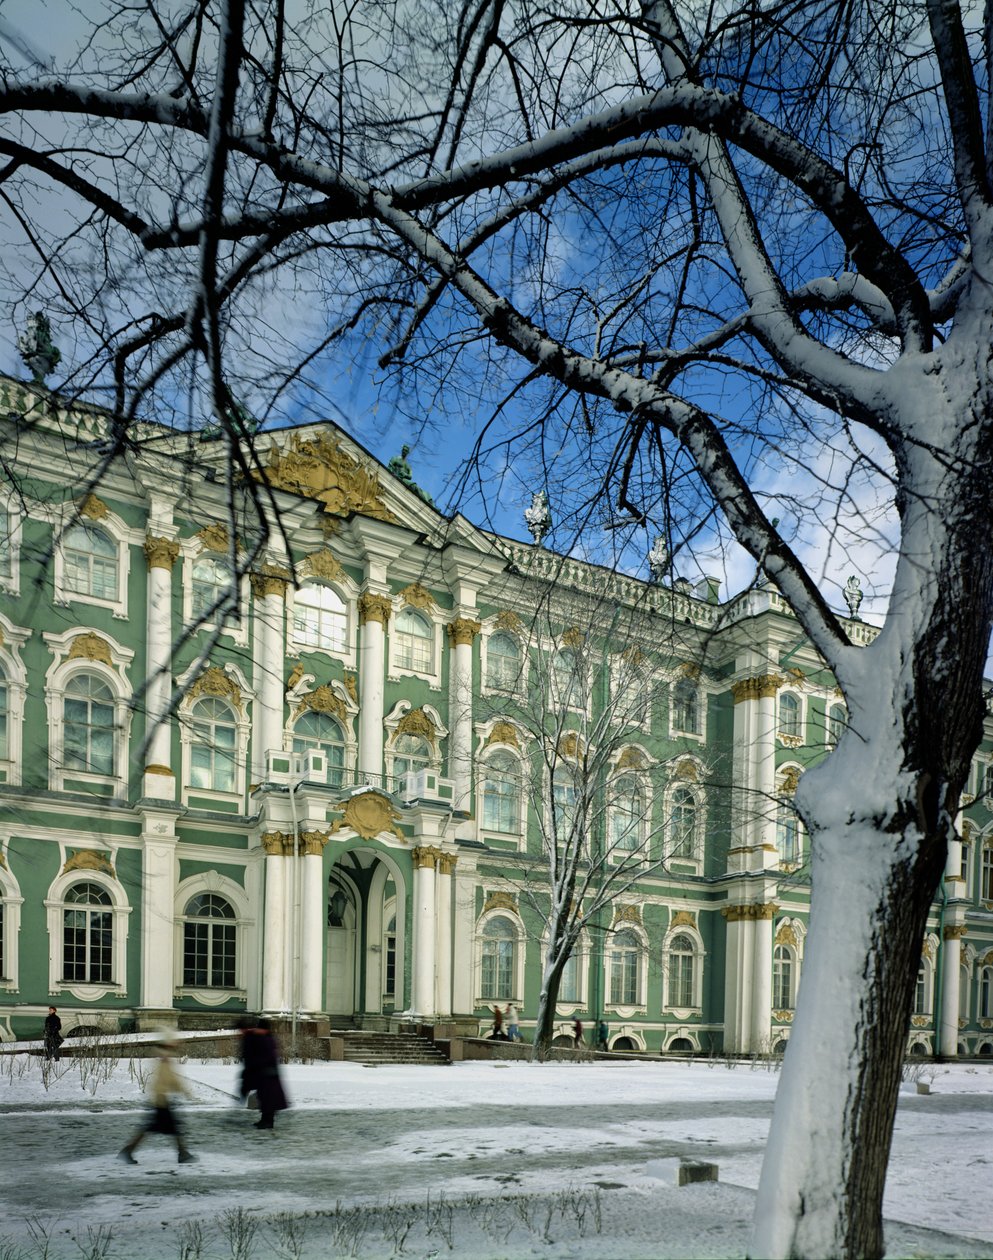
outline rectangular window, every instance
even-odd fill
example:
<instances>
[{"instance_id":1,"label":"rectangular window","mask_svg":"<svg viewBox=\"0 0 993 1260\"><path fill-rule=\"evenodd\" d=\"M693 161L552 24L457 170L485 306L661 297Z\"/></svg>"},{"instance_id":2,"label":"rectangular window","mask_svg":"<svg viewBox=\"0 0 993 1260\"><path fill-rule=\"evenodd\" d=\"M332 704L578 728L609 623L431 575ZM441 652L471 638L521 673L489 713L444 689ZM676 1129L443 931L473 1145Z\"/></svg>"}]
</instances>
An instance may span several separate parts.
<instances>
[{"instance_id":1,"label":"rectangular window","mask_svg":"<svg viewBox=\"0 0 993 1260\"><path fill-rule=\"evenodd\" d=\"M993 846L987 845L983 848L982 858L981 881L981 889L980 896L983 901L993 901Z\"/></svg>"},{"instance_id":2,"label":"rectangular window","mask_svg":"<svg viewBox=\"0 0 993 1260\"><path fill-rule=\"evenodd\" d=\"M691 955L683 954L671 954L670 959L670 1006L686 1008L693 1006L693 959Z\"/></svg>"},{"instance_id":3,"label":"rectangular window","mask_svg":"<svg viewBox=\"0 0 993 1260\"><path fill-rule=\"evenodd\" d=\"M611 999L614 1004L638 1005L638 963L637 954L633 951L615 951L611 960Z\"/></svg>"}]
</instances>

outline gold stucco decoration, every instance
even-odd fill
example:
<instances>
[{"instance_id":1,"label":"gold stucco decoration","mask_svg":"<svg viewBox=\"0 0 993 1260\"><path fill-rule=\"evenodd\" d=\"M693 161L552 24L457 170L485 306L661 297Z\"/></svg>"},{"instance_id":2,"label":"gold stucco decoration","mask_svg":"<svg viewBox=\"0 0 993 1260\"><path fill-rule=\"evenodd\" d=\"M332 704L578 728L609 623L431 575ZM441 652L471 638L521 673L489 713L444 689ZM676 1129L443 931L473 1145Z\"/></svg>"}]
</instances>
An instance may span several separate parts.
<instances>
[{"instance_id":1,"label":"gold stucco decoration","mask_svg":"<svg viewBox=\"0 0 993 1260\"><path fill-rule=\"evenodd\" d=\"M434 869L438 860L441 856L441 851L434 846L424 845L412 849L412 859L414 868Z\"/></svg>"},{"instance_id":2,"label":"gold stucco decoration","mask_svg":"<svg viewBox=\"0 0 993 1260\"><path fill-rule=\"evenodd\" d=\"M410 584L398 593L398 597L404 604L432 612L436 607L436 601L429 591L421 584L416 582Z\"/></svg>"},{"instance_id":3,"label":"gold stucco decoration","mask_svg":"<svg viewBox=\"0 0 993 1260\"><path fill-rule=\"evenodd\" d=\"M802 771L800 767L794 766L788 766L782 770L781 774L780 795L785 796L793 796L797 789Z\"/></svg>"},{"instance_id":4,"label":"gold stucco decoration","mask_svg":"<svg viewBox=\"0 0 993 1260\"><path fill-rule=\"evenodd\" d=\"M358 693L358 682L356 673L349 671L345 671L343 677L343 684L350 698L355 705L358 705L359 700Z\"/></svg>"},{"instance_id":5,"label":"gold stucco decoration","mask_svg":"<svg viewBox=\"0 0 993 1260\"><path fill-rule=\"evenodd\" d=\"M509 610L505 610L498 613L495 619L495 628L508 631L519 635L523 630L523 624L521 618L516 612Z\"/></svg>"},{"instance_id":6,"label":"gold stucco decoration","mask_svg":"<svg viewBox=\"0 0 993 1260\"><path fill-rule=\"evenodd\" d=\"M774 1010L772 1013L773 1019L778 1022L785 1023L792 1023L794 1014L794 1012L790 1010Z\"/></svg>"},{"instance_id":7,"label":"gold stucco decoration","mask_svg":"<svg viewBox=\"0 0 993 1260\"><path fill-rule=\"evenodd\" d=\"M578 760L580 752L580 741L577 732L566 732L561 737L558 744L558 754L563 757L573 760Z\"/></svg>"},{"instance_id":8,"label":"gold stucco decoration","mask_svg":"<svg viewBox=\"0 0 993 1260\"><path fill-rule=\"evenodd\" d=\"M615 905L614 910L614 918L613 922L615 926L619 923L631 923L640 926L642 925L642 918L640 906L633 904Z\"/></svg>"},{"instance_id":9,"label":"gold stucco decoration","mask_svg":"<svg viewBox=\"0 0 993 1260\"><path fill-rule=\"evenodd\" d=\"M483 907L482 914L494 910L506 910L515 914L519 913L515 897L510 892L499 890L492 890L487 893Z\"/></svg>"},{"instance_id":10,"label":"gold stucco decoration","mask_svg":"<svg viewBox=\"0 0 993 1260\"><path fill-rule=\"evenodd\" d=\"M229 677L221 667L209 666L196 680L190 688L189 697L193 700L203 697L224 699L231 703L240 714L243 708L243 698L239 687L235 680Z\"/></svg>"},{"instance_id":11,"label":"gold stucco decoration","mask_svg":"<svg viewBox=\"0 0 993 1260\"><path fill-rule=\"evenodd\" d=\"M771 920L779 908L776 903L754 903L750 904L729 905L721 908L721 913L727 922L752 921Z\"/></svg>"},{"instance_id":12,"label":"gold stucco decoration","mask_svg":"<svg viewBox=\"0 0 993 1260\"><path fill-rule=\"evenodd\" d=\"M480 622L466 618L459 618L447 625L447 630L450 646L455 647L461 645L471 646L476 635L480 633L481 627Z\"/></svg>"},{"instance_id":13,"label":"gold stucco decoration","mask_svg":"<svg viewBox=\"0 0 993 1260\"><path fill-rule=\"evenodd\" d=\"M97 871L108 875L112 878L116 878L115 870L108 855L91 849L84 849L80 850L68 850L66 860L62 869L63 874L76 870L86 870Z\"/></svg>"},{"instance_id":14,"label":"gold stucco decoration","mask_svg":"<svg viewBox=\"0 0 993 1260\"><path fill-rule=\"evenodd\" d=\"M366 791L350 798L343 807L343 817L334 823L331 829L331 835L345 829L350 829L363 839L373 839L383 832L389 832L401 839L405 838L396 824L401 815L386 796L377 791Z\"/></svg>"},{"instance_id":15,"label":"gold stucco decoration","mask_svg":"<svg viewBox=\"0 0 993 1260\"><path fill-rule=\"evenodd\" d=\"M641 770L645 768L645 759L643 753L637 748L629 746L622 751L616 763L616 768L618 771L628 769Z\"/></svg>"},{"instance_id":16,"label":"gold stucco decoration","mask_svg":"<svg viewBox=\"0 0 993 1260\"><path fill-rule=\"evenodd\" d=\"M778 674L768 674L763 676L740 680L732 685L733 700L735 704L750 700L773 698L784 681Z\"/></svg>"},{"instance_id":17,"label":"gold stucco decoration","mask_svg":"<svg viewBox=\"0 0 993 1260\"><path fill-rule=\"evenodd\" d=\"M309 555L303 559L299 567L300 573L304 576L312 577L329 582L339 582L346 578L344 570L330 550L325 549Z\"/></svg>"},{"instance_id":18,"label":"gold stucco decoration","mask_svg":"<svg viewBox=\"0 0 993 1260\"><path fill-rule=\"evenodd\" d=\"M911 1017L911 1025L916 1028L924 1028L929 1025L931 1017L926 1015L915 1015Z\"/></svg>"},{"instance_id":19,"label":"gold stucco decoration","mask_svg":"<svg viewBox=\"0 0 993 1260\"><path fill-rule=\"evenodd\" d=\"M923 956L933 963L935 951L935 942L929 939L924 942L922 949Z\"/></svg>"},{"instance_id":20,"label":"gold stucco decoration","mask_svg":"<svg viewBox=\"0 0 993 1260\"><path fill-rule=\"evenodd\" d=\"M966 937L968 930L965 924L958 925L954 924L950 924L944 926L943 933L943 940L960 940Z\"/></svg>"},{"instance_id":21,"label":"gold stucco decoration","mask_svg":"<svg viewBox=\"0 0 993 1260\"><path fill-rule=\"evenodd\" d=\"M289 571L285 567L269 564L265 564L250 575L250 580L253 592L256 598L262 598L272 595L283 596L292 579Z\"/></svg>"},{"instance_id":22,"label":"gold stucco decoration","mask_svg":"<svg viewBox=\"0 0 993 1260\"><path fill-rule=\"evenodd\" d=\"M296 711L297 716L307 711L313 711L332 715L344 723L347 717L345 706L343 700L333 692L329 685L321 685L313 691L302 697Z\"/></svg>"},{"instance_id":23,"label":"gold stucco decoration","mask_svg":"<svg viewBox=\"0 0 993 1260\"><path fill-rule=\"evenodd\" d=\"M285 856L293 854L293 839L292 835L276 831L261 834L261 844L268 856Z\"/></svg>"},{"instance_id":24,"label":"gold stucco decoration","mask_svg":"<svg viewBox=\"0 0 993 1260\"><path fill-rule=\"evenodd\" d=\"M689 782L697 782L699 778L698 768L696 763L691 758L683 758L677 765L675 769L675 776L680 779Z\"/></svg>"},{"instance_id":25,"label":"gold stucco decoration","mask_svg":"<svg viewBox=\"0 0 993 1260\"><path fill-rule=\"evenodd\" d=\"M562 634L561 639L562 644L567 647L576 650L581 649L584 645L585 639L582 632L579 628L574 626L568 629Z\"/></svg>"},{"instance_id":26,"label":"gold stucco decoration","mask_svg":"<svg viewBox=\"0 0 993 1260\"><path fill-rule=\"evenodd\" d=\"M453 874L459 858L456 854L441 852L438 858L438 867L439 873L447 875Z\"/></svg>"},{"instance_id":27,"label":"gold stucco decoration","mask_svg":"<svg viewBox=\"0 0 993 1260\"><path fill-rule=\"evenodd\" d=\"M110 647L104 639L94 632L90 632L76 636L70 643L67 660L82 659L100 662L112 667L113 663Z\"/></svg>"},{"instance_id":28,"label":"gold stucco decoration","mask_svg":"<svg viewBox=\"0 0 993 1260\"><path fill-rule=\"evenodd\" d=\"M298 685L305 672L302 662L297 662L291 671L286 683L286 691L290 692Z\"/></svg>"},{"instance_id":29,"label":"gold stucco decoration","mask_svg":"<svg viewBox=\"0 0 993 1260\"><path fill-rule=\"evenodd\" d=\"M367 592L360 596L358 603L359 607L360 623L377 622L386 627L392 610L392 601L386 596Z\"/></svg>"},{"instance_id":30,"label":"gold stucco decoration","mask_svg":"<svg viewBox=\"0 0 993 1260\"><path fill-rule=\"evenodd\" d=\"M518 732L511 722L503 721L496 721L492 728L486 742L487 746L498 743L508 744L519 748Z\"/></svg>"},{"instance_id":31,"label":"gold stucco decoration","mask_svg":"<svg viewBox=\"0 0 993 1260\"><path fill-rule=\"evenodd\" d=\"M153 774L175 778L175 774L170 767L160 764L153 763L144 767L144 774Z\"/></svg>"},{"instance_id":32,"label":"gold stucco decoration","mask_svg":"<svg viewBox=\"0 0 993 1260\"><path fill-rule=\"evenodd\" d=\"M227 526L220 522L212 522L199 530L194 537L200 542L201 552L206 551L226 553L230 550L230 536Z\"/></svg>"},{"instance_id":33,"label":"gold stucco decoration","mask_svg":"<svg viewBox=\"0 0 993 1260\"><path fill-rule=\"evenodd\" d=\"M685 910L680 910L673 915L670 924L670 929L681 927L697 928L695 913Z\"/></svg>"},{"instance_id":34,"label":"gold stucco decoration","mask_svg":"<svg viewBox=\"0 0 993 1260\"><path fill-rule=\"evenodd\" d=\"M4 853L0 850L0 868L9 869Z\"/></svg>"},{"instance_id":35,"label":"gold stucco decoration","mask_svg":"<svg viewBox=\"0 0 993 1260\"><path fill-rule=\"evenodd\" d=\"M775 938L775 944L791 946L795 949L797 945L796 933L793 925L786 921L782 922L777 930Z\"/></svg>"},{"instance_id":36,"label":"gold stucco decoration","mask_svg":"<svg viewBox=\"0 0 993 1260\"><path fill-rule=\"evenodd\" d=\"M361 465L324 433L308 439L295 432L291 437L288 449L281 450L275 442L271 443L267 466L262 472L253 474L272 486L320 502L327 514L345 516L355 513L388 522L395 522L396 518L385 506L377 475Z\"/></svg>"},{"instance_id":37,"label":"gold stucco decoration","mask_svg":"<svg viewBox=\"0 0 993 1260\"><path fill-rule=\"evenodd\" d=\"M160 536L147 536L143 545L143 548L149 568L163 568L171 571L179 554L180 547L177 541Z\"/></svg>"},{"instance_id":38,"label":"gold stucco decoration","mask_svg":"<svg viewBox=\"0 0 993 1260\"><path fill-rule=\"evenodd\" d=\"M993 948L979 961L979 966L993 965Z\"/></svg>"},{"instance_id":39,"label":"gold stucco decoration","mask_svg":"<svg viewBox=\"0 0 993 1260\"><path fill-rule=\"evenodd\" d=\"M402 717L397 725L396 735L411 735L425 739L430 744L434 747L437 737L437 733L434 725L423 709L417 708L409 711Z\"/></svg>"},{"instance_id":40,"label":"gold stucco decoration","mask_svg":"<svg viewBox=\"0 0 993 1260\"><path fill-rule=\"evenodd\" d=\"M329 840L329 834L315 830L301 833L299 839L299 852L306 856L320 856Z\"/></svg>"},{"instance_id":41,"label":"gold stucco decoration","mask_svg":"<svg viewBox=\"0 0 993 1260\"><path fill-rule=\"evenodd\" d=\"M110 509L104 501L91 492L78 504L78 511L81 516L97 521L105 519L110 514Z\"/></svg>"},{"instance_id":42,"label":"gold stucco decoration","mask_svg":"<svg viewBox=\"0 0 993 1260\"><path fill-rule=\"evenodd\" d=\"M685 661L680 664L678 672L681 677L695 682L699 681L701 674L701 670L699 665L690 661Z\"/></svg>"}]
</instances>

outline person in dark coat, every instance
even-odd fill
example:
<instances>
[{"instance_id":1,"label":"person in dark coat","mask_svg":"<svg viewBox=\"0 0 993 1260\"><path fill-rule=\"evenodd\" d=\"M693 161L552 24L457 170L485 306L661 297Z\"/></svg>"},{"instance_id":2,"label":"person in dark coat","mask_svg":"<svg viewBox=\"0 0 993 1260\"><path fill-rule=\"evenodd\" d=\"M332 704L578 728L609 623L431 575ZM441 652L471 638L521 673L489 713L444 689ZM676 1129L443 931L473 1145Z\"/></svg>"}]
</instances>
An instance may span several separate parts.
<instances>
[{"instance_id":1,"label":"person in dark coat","mask_svg":"<svg viewBox=\"0 0 993 1260\"><path fill-rule=\"evenodd\" d=\"M584 1046L583 1031L583 1025L580 1019L576 1017L573 1026L574 1047L578 1049Z\"/></svg>"},{"instance_id":2,"label":"person in dark coat","mask_svg":"<svg viewBox=\"0 0 993 1260\"><path fill-rule=\"evenodd\" d=\"M55 1006L50 1006L44 1022L44 1041L45 1057L47 1061L60 1061L60 1051L63 1040L61 1033L61 1021Z\"/></svg>"},{"instance_id":3,"label":"person in dark coat","mask_svg":"<svg viewBox=\"0 0 993 1260\"><path fill-rule=\"evenodd\" d=\"M289 1104L280 1079L278 1044L272 1032L269 1020L262 1018L242 1029L242 1060L243 1064L240 1091L243 1098L255 1091L259 1107L260 1118L255 1127L261 1129L273 1129L275 1112L288 1108Z\"/></svg>"}]
</instances>

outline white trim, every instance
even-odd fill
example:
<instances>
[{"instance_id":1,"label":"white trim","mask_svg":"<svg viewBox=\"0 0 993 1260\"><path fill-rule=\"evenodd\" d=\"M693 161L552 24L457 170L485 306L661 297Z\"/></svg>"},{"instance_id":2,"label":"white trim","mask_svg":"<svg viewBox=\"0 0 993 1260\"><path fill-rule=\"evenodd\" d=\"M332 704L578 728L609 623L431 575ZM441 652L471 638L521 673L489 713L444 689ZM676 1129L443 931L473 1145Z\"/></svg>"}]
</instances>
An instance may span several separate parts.
<instances>
[{"instance_id":1,"label":"white trim","mask_svg":"<svg viewBox=\"0 0 993 1260\"><path fill-rule=\"evenodd\" d=\"M49 995L55 995L68 992L81 1001L98 1001L110 995L124 996L127 991L127 951L128 919L132 911L123 888L118 880L101 871L88 869L75 869L57 876L50 886L45 902L49 945ZM80 883L94 883L106 890L111 898L112 930L111 981L98 983L69 981L64 978L63 935L63 918L65 911L78 908L63 899L69 886Z\"/></svg>"},{"instance_id":2,"label":"white trim","mask_svg":"<svg viewBox=\"0 0 993 1260\"><path fill-rule=\"evenodd\" d=\"M10 571L7 575L0 573L0 592L15 597L20 594L20 556L24 515L17 503L16 495L0 488L0 509L8 515L9 530L6 540Z\"/></svg>"},{"instance_id":3,"label":"white trim","mask_svg":"<svg viewBox=\"0 0 993 1260\"><path fill-rule=\"evenodd\" d=\"M173 933L175 992L176 997L192 997L202 1004L214 1007L230 1000L245 999L247 991L247 960L249 953L249 935L256 928L251 905L245 890L235 881L213 869L190 876L177 886L174 902L174 929ZM234 912L234 919L217 919L212 922L232 924L235 928L235 986L231 988L188 986L183 983L184 947L185 924L191 921L199 922L211 920L188 919L185 913L186 906L194 896L209 893L222 897L230 903Z\"/></svg>"},{"instance_id":4,"label":"white trim","mask_svg":"<svg viewBox=\"0 0 993 1260\"><path fill-rule=\"evenodd\" d=\"M444 623L443 612L436 604L426 608L410 604L398 594L392 597L392 612L388 629L388 652L389 668L388 675L391 681L397 682L404 677L412 677L427 681L432 690L440 690L442 683L442 656ZM432 645L431 669L426 671L417 670L400 665L397 659L397 618L404 610L424 618L432 632L430 640Z\"/></svg>"},{"instance_id":5,"label":"white trim","mask_svg":"<svg viewBox=\"0 0 993 1260\"><path fill-rule=\"evenodd\" d=\"M193 586L193 571L197 562L205 559L221 560L230 565L230 557L225 553L202 549L197 538L183 540L182 548L182 587L183 625L190 628L195 622L192 606ZM240 616L237 622L227 621L219 629L214 621L203 621L197 629L209 632L217 630L240 646L247 645L250 602L250 582L247 574L242 574L238 580L239 589L238 604Z\"/></svg>"},{"instance_id":6,"label":"white trim","mask_svg":"<svg viewBox=\"0 0 993 1260\"><path fill-rule=\"evenodd\" d=\"M474 931L473 986L475 1008L491 1008L494 1003L512 1001L520 1010L523 1006L525 969L526 932L519 913L504 906L498 906L481 913L477 918ZM515 933L512 982L513 993L487 998L482 996L482 972L483 932L487 924L495 918L505 918L513 926Z\"/></svg>"},{"instance_id":7,"label":"white trim","mask_svg":"<svg viewBox=\"0 0 993 1260\"><path fill-rule=\"evenodd\" d=\"M664 1013L674 1015L680 1019L686 1019L692 1014L700 1014L702 1010L703 975L706 952L701 934L698 928L684 923L674 925L670 922L662 942L662 1009ZM676 1006L670 1002L670 982L669 955L672 941L679 936L686 936L691 942L693 947L692 962L692 1002L690 1006Z\"/></svg>"},{"instance_id":8,"label":"white trim","mask_svg":"<svg viewBox=\"0 0 993 1260\"><path fill-rule=\"evenodd\" d=\"M301 576L299 589L288 584L286 595L286 626L287 654L296 657L306 654L314 654L342 662L347 669L356 669L356 645L358 630L358 586L345 574L333 581L308 574ZM338 595L344 605L345 625L345 645L342 651L297 641L294 631L294 611L298 590L308 585L329 587Z\"/></svg>"},{"instance_id":9,"label":"white trim","mask_svg":"<svg viewBox=\"0 0 993 1260\"><path fill-rule=\"evenodd\" d=\"M0 867L0 899L3 903L3 965L0 969L0 990L9 993L19 992L19 935L21 923L21 907L24 901L17 879L9 867L9 836L2 847L7 865Z\"/></svg>"},{"instance_id":10,"label":"white trim","mask_svg":"<svg viewBox=\"0 0 993 1260\"><path fill-rule=\"evenodd\" d=\"M8 753L6 760L0 760L0 767L6 770L6 784L19 785L22 779L23 738L24 706L28 681L27 670L20 656L20 649L31 636L32 631L17 627L0 613L0 657L8 691L7 737Z\"/></svg>"},{"instance_id":11,"label":"white trim","mask_svg":"<svg viewBox=\"0 0 993 1260\"><path fill-rule=\"evenodd\" d=\"M527 642L522 635L504 626L496 625L497 617L493 616L484 621L480 638L480 695L509 698L518 700L527 693L528 670L530 665ZM512 689L493 686L487 683L489 642L498 635L505 635L517 645L520 655L521 668L516 687Z\"/></svg>"},{"instance_id":12,"label":"white trim","mask_svg":"<svg viewBox=\"0 0 993 1260\"><path fill-rule=\"evenodd\" d=\"M127 620L131 531L121 518L111 511L97 521L79 515L75 505L68 503L56 511L53 521L53 575L55 604L67 607L77 604L108 608L115 619ZM117 597L113 601L66 589L63 539L66 531L77 526L104 532L117 545Z\"/></svg>"}]
</instances>

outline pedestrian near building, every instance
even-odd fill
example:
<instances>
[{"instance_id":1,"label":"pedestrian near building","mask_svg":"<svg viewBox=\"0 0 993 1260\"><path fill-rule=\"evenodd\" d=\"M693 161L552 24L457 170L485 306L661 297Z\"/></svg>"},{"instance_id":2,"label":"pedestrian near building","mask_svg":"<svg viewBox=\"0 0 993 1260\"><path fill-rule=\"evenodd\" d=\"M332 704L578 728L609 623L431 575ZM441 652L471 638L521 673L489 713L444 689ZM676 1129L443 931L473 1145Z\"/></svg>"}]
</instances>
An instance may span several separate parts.
<instances>
[{"instance_id":1,"label":"pedestrian near building","mask_svg":"<svg viewBox=\"0 0 993 1260\"><path fill-rule=\"evenodd\" d=\"M609 1050L608 1041L609 1032L608 1026L602 1018L598 1023L597 1028L597 1045L598 1049L605 1051Z\"/></svg>"},{"instance_id":2,"label":"pedestrian near building","mask_svg":"<svg viewBox=\"0 0 993 1260\"><path fill-rule=\"evenodd\" d=\"M578 1017L574 1022L573 1027L574 1047L578 1049L584 1045L583 1038L583 1024Z\"/></svg>"},{"instance_id":3,"label":"pedestrian near building","mask_svg":"<svg viewBox=\"0 0 993 1260\"><path fill-rule=\"evenodd\" d=\"M519 1014L515 1005L511 1001L506 1008L506 1017L508 1037L511 1042L517 1041L521 1041L521 1033L519 1023Z\"/></svg>"},{"instance_id":4,"label":"pedestrian near building","mask_svg":"<svg viewBox=\"0 0 993 1260\"><path fill-rule=\"evenodd\" d=\"M491 1035L491 1039L506 1039L503 1029L503 1012L498 1005L494 1005L493 1010L493 1026Z\"/></svg>"},{"instance_id":5,"label":"pedestrian near building","mask_svg":"<svg viewBox=\"0 0 993 1260\"><path fill-rule=\"evenodd\" d=\"M289 1104L280 1078L279 1065L280 1056L277 1042L268 1019L261 1018L242 1029L242 1060L243 1064L240 1089L242 1097L247 1098L253 1090L256 1095L260 1117L255 1127L259 1129L273 1129L276 1112L287 1108Z\"/></svg>"},{"instance_id":6,"label":"pedestrian near building","mask_svg":"<svg viewBox=\"0 0 993 1260\"><path fill-rule=\"evenodd\" d=\"M148 1081L148 1098L153 1112L147 1122L119 1152L119 1158L130 1164L137 1164L134 1152L148 1134L156 1133L172 1137L176 1144L179 1163L192 1162L196 1158L188 1149L184 1140L180 1124L174 1109L174 1101L181 1096L193 1098L192 1091L177 1070L173 1057L175 1039L169 1035L164 1035L157 1045L158 1058Z\"/></svg>"},{"instance_id":7,"label":"pedestrian near building","mask_svg":"<svg viewBox=\"0 0 993 1260\"><path fill-rule=\"evenodd\" d=\"M44 1022L44 1047L46 1061L59 1061L61 1056L60 1052L63 1039L61 1032L62 1023L55 1006L49 1006L47 1015Z\"/></svg>"}]
</instances>

